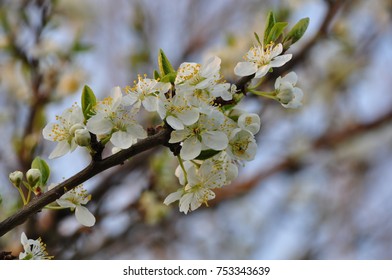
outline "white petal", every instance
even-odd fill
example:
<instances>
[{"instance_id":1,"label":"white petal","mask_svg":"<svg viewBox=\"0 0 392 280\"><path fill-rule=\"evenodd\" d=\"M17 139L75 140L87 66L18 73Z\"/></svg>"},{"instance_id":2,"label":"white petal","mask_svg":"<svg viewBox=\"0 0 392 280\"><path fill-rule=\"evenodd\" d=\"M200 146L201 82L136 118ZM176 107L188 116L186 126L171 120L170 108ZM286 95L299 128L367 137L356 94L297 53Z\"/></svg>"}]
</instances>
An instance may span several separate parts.
<instances>
[{"instance_id":1,"label":"white petal","mask_svg":"<svg viewBox=\"0 0 392 280\"><path fill-rule=\"evenodd\" d=\"M142 102L142 103L144 107L147 111L152 112L157 111L158 105L158 97L152 96L147 96Z\"/></svg>"},{"instance_id":2,"label":"white petal","mask_svg":"<svg viewBox=\"0 0 392 280\"><path fill-rule=\"evenodd\" d=\"M83 123L84 119L84 116L82 110L79 106L75 106L77 107L72 107L71 110L72 110L70 115L69 116L68 120L71 124L82 123Z\"/></svg>"},{"instance_id":3,"label":"white petal","mask_svg":"<svg viewBox=\"0 0 392 280\"><path fill-rule=\"evenodd\" d=\"M271 67L271 66L269 63L268 65L264 65L262 66L256 71L255 78L260 78L266 75Z\"/></svg>"},{"instance_id":4,"label":"white petal","mask_svg":"<svg viewBox=\"0 0 392 280\"><path fill-rule=\"evenodd\" d=\"M80 224L85 225L83 226L89 227L93 226L95 224L96 220L94 216L86 207L80 205L76 207L75 214L76 218Z\"/></svg>"},{"instance_id":5,"label":"white petal","mask_svg":"<svg viewBox=\"0 0 392 280\"><path fill-rule=\"evenodd\" d=\"M196 137L191 137L187 139L184 142L180 152L181 158L185 160L190 160L196 158L201 152L202 145L198 140Z\"/></svg>"},{"instance_id":6,"label":"white petal","mask_svg":"<svg viewBox=\"0 0 392 280\"><path fill-rule=\"evenodd\" d=\"M276 45L272 50L270 54L270 55L272 58L277 56L282 53L283 49L283 47L281 43L280 43Z\"/></svg>"},{"instance_id":7,"label":"white petal","mask_svg":"<svg viewBox=\"0 0 392 280\"><path fill-rule=\"evenodd\" d=\"M173 131L171 132L171 136L169 142L170 143L175 143L183 141L189 134L190 133L186 130L176 130L178 131Z\"/></svg>"},{"instance_id":8,"label":"white petal","mask_svg":"<svg viewBox=\"0 0 392 280\"><path fill-rule=\"evenodd\" d=\"M178 117L185 125L191 125L195 123L196 123L199 118L199 111L195 108L191 108L187 110L183 110L180 114L179 112Z\"/></svg>"},{"instance_id":9,"label":"white petal","mask_svg":"<svg viewBox=\"0 0 392 280\"><path fill-rule=\"evenodd\" d=\"M282 82L286 82L289 83L294 86L295 85L296 85L298 79L297 74L293 71L292 71L282 78Z\"/></svg>"},{"instance_id":10,"label":"white petal","mask_svg":"<svg viewBox=\"0 0 392 280\"><path fill-rule=\"evenodd\" d=\"M210 57L204 65L205 66L202 66L200 70L200 74L202 77L206 77L206 78L211 76L218 72L219 72L220 68L221 60L219 57L215 56L211 57Z\"/></svg>"},{"instance_id":11,"label":"white petal","mask_svg":"<svg viewBox=\"0 0 392 280\"><path fill-rule=\"evenodd\" d=\"M25 233L23 232L22 231L21 238L21 244L24 246L28 244L28 239Z\"/></svg>"},{"instance_id":12,"label":"white petal","mask_svg":"<svg viewBox=\"0 0 392 280\"><path fill-rule=\"evenodd\" d=\"M181 189L168 195L165 199L163 203L166 205L168 205L178 200L180 200L181 197L183 193L183 189Z\"/></svg>"},{"instance_id":13,"label":"white petal","mask_svg":"<svg viewBox=\"0 0 392 280\"><path fill-rule=\"evenodd\" d=\"M53 123L49 123L44 127L43 132L43 137L47 140L54 141L53 139L53 135L52 130L53 132L53 126L58 124Z\"/></svg>"},{"instance_id":14,"label":"white petal","mask_svg":"<svg viewBox=\"0 0 392 280\"><path fill-rule=\"evenodd\" d=\"M110 140L113 145L117 147L122 149L126 149L130 147L133 143L134 144L135 139L129 134L126 132L122 131L118 131L114 133L113 133Z\"/></svg>"},{"instance_id":15,"label":"white petal","mask_svg":"<svg viewBox=\"0 0 392 280\"><path fill-rule=\"evenodd\" d=\"M49 156L49 159L51 159L59 157L64 155L69 152L71 147L70 147L69 143L65 140L58 142L58 143L55 148L51 153Z\"/></svg>"},{"instance_id":16,"label":"white petal","mask_svg":"<svg viewBox=\"0 0 392 280\"><path fill-rule=\"evenodd\" d=\"M147 133L146 132L142 126L138 124L132 124L127 127L127 132L131 137L139 139L143 139L147 137Z\"/></svg>"},{"instance_id":17,"label":"white petal","mask_svg":"<svg viewBox=\"0 0 392 280\"><path fill-rule=\"evenodd\" d=\"M234 73L238 76L248 76L253 74L257 71L257 67L255 63L249 62L238 62L234 69Z\"/></svg>"},{"instance_id":18,"label":"white petal","mask_svg":"<svg viewBox=\"0 0 392 280\"><path fill-rule=\"evenodd\" d=\"M183 195L180 200L179 204L180 208L180 212L184 212L186 215L189 210L190 206L194 198L194 194L192 193L188 193L184 195Z\"/></svg>"},{"instance_id":19,"label":"white petal","mask_svg":"<svg viewBox=\"0 0 392 280\"><path fill-rule=\"evenodd\" d=\"M130 93L128 94L127 94L122 98L122 102L124 106L128 106L132 105L138 100L138 96L134 93Z\"/></svg>"},{"instance_id":20,"label":"white petal","mask_svg":"<svg viewBox=\"0 0 392 280\"><path fill-rule=\"evenodd\" d=\"M122 100L122 95L121 88L119 86L115 86L117 87L112 88L111 93L112 98L113 96L113 101L111 109L113 110L111 111L115 111L120 104L121 104Z\"/></svg>"},{"instance_id":21,"label":"white petal","mask_svg":"<svg viewBox=\"0 0 392 280\"><path fill-rule=\"evenodd\" d=\"M202 142L208 147L215 150L222 150L226 148L228 144L228 139L226 134L222 132L218 131L207 131L209 132L205 132L202 136Z\"/></svg>"},{"instance_id":22,"label":"white petal","mask_svg":"<svg viewBox=\"0 0 392 280\"><path fill-rule=\"evenodd\" d=\"M95 134L105 134L110 133L113 127L113 126L112 122L105 118L100 114L97 114L89 119L86 125L87 129L91 132Z\"/></svg>"},{"instance_id":23,"label":"white petal","mask_svg":"<svg viewBox=\"0 0 392 280\"><path fill-rule=\"evenodd\" d=\"M166 121L172 128L176 130L180 130L184 129L184 126L182 122L178 119L173 116L168 116L166 119Z\"/></svg>"},{"instance_id":24,"label":"white petal","mask_svg":"<svg viewBox=\"0 0 392 280\"><path fill-rule=\"evenodd\" d=\"M62 207L66 208L70 208L72 209L76 207L77 205L69 200L68 199L64 199L63 196L61 198L56 200L56 203Z\"/></svg>"},{"instance_id":25,"label":"white petal","mask_svg":"<svg viewBox=\"0 0 392 280\"><path fill-rule=\"evenodd\" d=\"M275 58L269 63L270 67L278 67L282 66L292 58L292 54L285 54L287 55L282 55Z\"/></svg>"},{"instance_id":26,"label":"white petal","mask_svg":"<svg viewBox=\"0 0 392 280\"><path fill-rule=\"evenodd\" d=\"M226 180L225 184L230 184L238 175L238 168L236 164L230 163L229 162L225 176L226 174Z\"/></svg>"}]
</instances>

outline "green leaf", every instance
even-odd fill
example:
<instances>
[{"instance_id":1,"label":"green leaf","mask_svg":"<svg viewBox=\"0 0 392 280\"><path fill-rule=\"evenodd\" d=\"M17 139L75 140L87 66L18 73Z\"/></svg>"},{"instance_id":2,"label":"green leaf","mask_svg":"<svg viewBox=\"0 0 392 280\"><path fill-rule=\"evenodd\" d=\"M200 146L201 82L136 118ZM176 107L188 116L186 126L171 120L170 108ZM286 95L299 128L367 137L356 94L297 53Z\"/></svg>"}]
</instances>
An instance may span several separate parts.
<instances>
[{"instance_id":1,"label":"green leaf","mask_svg":"<svg viewBox=\"0 0 392 280\"><path fill-rule=\"evenodd\" d=\"M285 37L283 40L283 43L284 49L288 49L291 45L298 41L303 36L307 29L309 24L310 19L307 17L308 18L303 18L297 22Z\"/></svg>"},{"instance_id":2,"label":"green leaf","mask_svg":"<svg viewBox=\"0 0 392 280\"><path fill-rule=\"evenodd\" d=\"M154 70L153 75L154 79L158 80L159 79L161 78L159 72L156 70Z\"/></svg>"},{"instance_id":3,"label":"green leaf","mask_svg":"<svg viewBox=\"0 0 392 280\"><path fill-rule=\"evenodd\" d=\"M85 52L90 50L94 47L92 45L80 42L81 41L77 40L73 43L71 50L73 52Z\"/></svg>"},{"instance_id":4,"label":"green leaf","mask_svg":"<svg viewBox=\"0 0 392 280\"><path fill-rule=\"evenodd\" d=\"M159 50L158 59L158 65L160 73L160 77L161 75L162 77L170 73L176 72L175 71L172 66L168 59L164 53L162 49Z\"/></svg>"},{"instance_id":5,"label":"green leaf","mask_svg":"<svg viewBox=\"0 0 392 280\"><path fill-rule=\"evenodd\" d=\"M211 150L213 149L207 149L209 150L205 150L201 151L200 155L197 157L195 158L198 160L205 160L210 158L216 155L220 152L222 151Z\"/></svg>"},{"instance_id":6,"label":"green leaf","mask_svg":"<svg viewBox=\"0 0 392 280\"><path fill-rule=\"evenodd\" d=\"M262 44L258 35L255 31L254 34L254 35L257 41L261 46Z\"/></svg>"},{"instance_id":7,"label":"green leaf","mask_svg":"<svg viewBox=\"0 0 392 280\"><path fill-rule=\"evenodd\" d=\"M277 22L275 24L270 31L268 36L266 40L265 38L265 43L266 45L270 43L270 42L274 42L282 35L283 31L286 27L289 24L286 22Z\"/></svg>"},{"instance_id":8,"label":"green leaf","mask_svg":"<svg viewBox=\"0 0 392 280\"><path fill-rule=\"evenodd\" d=\"M169 82L173 84L174 84L175 78L176 80L177 72L172 72L174 73L169 73L162 77L160 81L165 83Z\"/></svg>"},{"instance_id":9,"label":"green leaf","mask_svg":"<svg viewBox=\"0 0 392 280\"><path fill-rule=\"evenodd\" d=\"M276 21L274 13L271 11L270 11L267 16L267 19L264 32L264 42L263 40L264 45L266 45L270 42L266 40L269 36L269 34L274 25L275 25Z\"/></svg>"},{"instance_id":10,"label":"green leaf","mask_svg":"<svg viewBox=\"0 0 392 280\"><path fill-rule=\"evenodd\" d=\"M95 114L93 110L96 103L96 98L94 93L91 89L91 88L86 85L85 85L83 89L81 98L82 110L86 121Z\"/></svg>"},{"instance_id":11,"label":"green leaf","mask_svg":"<svg viewBox=\"0 0 392 280\"><path fill-rule=\"evenodd\" d=\"M39 157L36 157L33 161L31 165L31 168L35 168L40 170L41 174L41 180L39 185L42 186L44 186L49 178L50 174L50 169L46 161Z\"/></svg>"}]
</instances>

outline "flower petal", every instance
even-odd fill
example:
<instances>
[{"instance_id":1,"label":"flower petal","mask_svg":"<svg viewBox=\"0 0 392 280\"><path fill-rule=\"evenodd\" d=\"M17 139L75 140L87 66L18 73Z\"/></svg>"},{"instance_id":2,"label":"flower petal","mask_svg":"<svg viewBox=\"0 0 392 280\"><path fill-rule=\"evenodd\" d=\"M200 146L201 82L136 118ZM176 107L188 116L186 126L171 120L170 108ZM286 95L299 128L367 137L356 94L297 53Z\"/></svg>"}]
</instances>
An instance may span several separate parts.
<instances>
[{"instance_id":1,"label":"flower petal","mask_svg":"<svg viewBox=\"0 0 392 280\"><path fill-rule=\"evenodd\" d=\"M255 78L260 78L266 75L271 67L272 67L271 64L267 64L262 66L256 71Z\"/></svg>"},{"instance_id":2,"label":"flower petal","mask_svg":"<svg viewBox=\"0 0 392 280\"><path fill-rule=\"evenodd\" d=\"M168 116L166 119L166 121L173 129L178 130L184 129L184 126L182 122L177 118L173 116Z\"/></svg>"},{"instance_id":3,"label":"flower petal","mask_svg":"<svg viewBox=\"0 0 392 280\"><path fill-rule=\"evenodd\" d=\"M135 138L132 137L129 133L122 131L118 131L114 133L113 133L111 137L110 142L115 146L122 149L126 149L130 147L135 142Z\"/></svg>"},{"instance_id":4,"label":"flower petal","mask_svg":"<svg viewBox=\"0 0 392 280\"><path fill-rule=\"evenodd\" d=\"M112 130L113 126L112 122L105 118L100 114L97 114L89 119L86 125L87 129L91 132L95 134L105 134L109 133Z\"/></svg>"},{"instance_id":5,"label":"flower petal","mask_svg":"<svg viewBox=\"0 0 392 280\"><path fill-rule=\"evenodd\" d=\"M142 103L144 107L147 111L152 112L157 111L158 105L158 98L155 96L147 96L142 102Z\"/></svg>"},{"instance_id":6,"label":"flower petal","mask_svg":"<svg viewBox=\"0 0 392 280\"><path fill-rule=\"evenodd\" d=\"M69 152L71 148L69 144L66 140L58 142L58 143L55 148L51 153L49 156L49 160L50 159L56 158L62 156Z\"/></svg>"},{"instance_id":7,"label":"flower petal","mask_svg":"<svg viewBox=\"0 0 392 280\"><path fill-rule=\"evenodd\" d=\"M96 221L95 217L94 216L86 207L80 205L76 207L75 214L76 218L78 221L78 222L87 227L90 227L94 225Z\"/></svg>"},{"instance_id":8,"label":"flower petal","mask_svg":"<svg viewBox=\"0 0 392 280\"><path fill-rule=\"evenodd\" d=\"M181 197L183 193L183 189L179 189L179 190L168 195L165 199L163 203L166 205L168 205L178 200L180 200Z\"/></svg>"},{"instance_id":9,"label":"flower petal","mask_svg":"<svg viewBox=\"0 0 392 280\"><path fill-rule=\"evenodd\" d=\"M270 63L270 67L280 67L282 66L292 58L292 54L285 54L287 55L283 55L275 57Z\"/></svg>"},{"instance_id":10,"label":"flower petal","mask_svg":"<svg viewBox=\"0 0 392 280\"><path fill-rule=\"evenodd\" d=\"M170 143L175 143L183 141L189 134L190 133L186 130L176 130L171 132L171 136L169 142Z\"/></svg>"},{"instance_id":11,"label":"flower petal","mask_svg":"<svg viewBox=\"0 0 392 280\"><path fill-rule=\"evenodd\" d=\"M249 62L238 62L234 69L234 73L238 76L248 76L254 74L257 70L257 66L255 63Z\"/></svg>"},{"instance_id":12,"label":"flower petal","mask_svg":"<svg viewBox=\"0 0 392 280\"><path fill-rule=\"evenodd\" d=\"M220 131L206 131L202 136L202 142L208 147L215 150L222 150L226 148L228 144L228 139L226 134Z\"/></svg>"},{"instance_id":13,"label":"flower petal","mask_svg":"<svg viewBox=\"0 0 392 280\"><path fill-rule=\"evenodd\" d=\"M185 140L181 149L180 155L182 159L186 160L190 160L196 158L201 152L202 145L198 140L196 137L191 137Z\"/></svg>"},{"instance_id":14,"label":"flower petal","mask_svg":"<svg viewBox=\"0 0 392 280\"><path fill-rule=\"evenodd\" d=\"M199 111L195 108L190 108L188 109L183 111L177 114L178 118L186 125L191 125L197 122L199 118Z\"/></svg>"}]
</instances>

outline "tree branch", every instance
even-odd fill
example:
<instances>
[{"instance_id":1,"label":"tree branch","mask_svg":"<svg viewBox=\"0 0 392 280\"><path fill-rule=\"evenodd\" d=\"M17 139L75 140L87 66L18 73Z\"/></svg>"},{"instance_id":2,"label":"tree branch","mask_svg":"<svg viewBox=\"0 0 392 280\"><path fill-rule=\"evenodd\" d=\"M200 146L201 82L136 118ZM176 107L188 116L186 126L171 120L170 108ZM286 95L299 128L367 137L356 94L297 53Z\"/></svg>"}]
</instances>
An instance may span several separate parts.
<instances>
[{"instance_id":1,"label":"tree branch","mask_svg":"<svg viewBox=\"0 0 392 280\"><path fill-rule=\"evenodd\" d=\"M157 146L166 144L170 138L171 129L167 128L164 128L156 134L140 141L129 148L119 152L100 161L93 161L84 169L61 183L53 189L34 199L27 205L11 216L0 223L0 236L2 236L6 233L27 220L32 215L36 213L46 206L62 196L66 192L76 187L89 179L105 170L122 163L131 157Z\"/></svg>"}]
</instances>

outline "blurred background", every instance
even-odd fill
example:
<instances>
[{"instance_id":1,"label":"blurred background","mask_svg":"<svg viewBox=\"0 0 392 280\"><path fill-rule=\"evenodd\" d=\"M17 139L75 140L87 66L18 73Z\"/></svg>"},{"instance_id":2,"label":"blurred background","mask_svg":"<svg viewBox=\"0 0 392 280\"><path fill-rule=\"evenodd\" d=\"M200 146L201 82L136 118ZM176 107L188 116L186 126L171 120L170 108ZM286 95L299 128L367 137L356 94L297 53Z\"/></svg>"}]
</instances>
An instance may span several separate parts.
<instances>
[{"instance_id":1,"label":"blurred background","mask_svg":"<svg viewBox=\"0 0 392 280\"><path fill-rule=\"evenodd\" d=\"M277 102L250 97L241 106L261 115L262 127L258 135L258 153L255 159L242 167L239 178L229 186L220 189L211 204L186 215L179 213L177 205L168 208L162 203L166 195L178 187L174 172L176 163L166 149L154 149L132 159L123 165L108 170L83 184L93 196L88 206L98 219L94 228L81 228L70 211L50 211L44 210L0 239L0 251L11 251L16 257L21 250L20 235L24 230L29 238L42 237L49 253L57 259L392 259L392 202L392 151L392 77L388 69L392 64L392 1L340 0L262 0L140 1L134 0L44 1L0 0L0 129L1 133L0 158L0 219L4 220L22 206L17 190L8 182L8 174L15 170L27 171L34 157L40 154L45 160L55 145L42 139L42 128L73 103L79 102L82 86L89 85L99 98L107 96L112 87L132 85L138 74L152 76L159 48L163 49L175 68L182 62L201 62L204 58L214 54L222 58L222 71L227 81L237 81L232 69L253 43L253 31L262 34L267 13L273 9L279 21L288 21L291 27L301 18L310 16L310 25L304 37L287 52L293 54L293 60L273 73L275 77L293 70L299 75L299 86L305 94L303 107L296 110L285 109ZM49 182L57 183L71 176L88 164L90 155L79 148L74 152L59 159L47 160L53 170ZM273 80L269 79L264 88L273 88ZM146 115L143 121L147 127L150 121Z\"/></svg>"}]
</instances>

